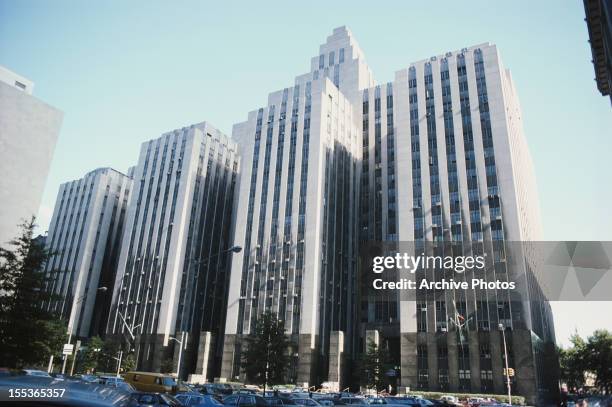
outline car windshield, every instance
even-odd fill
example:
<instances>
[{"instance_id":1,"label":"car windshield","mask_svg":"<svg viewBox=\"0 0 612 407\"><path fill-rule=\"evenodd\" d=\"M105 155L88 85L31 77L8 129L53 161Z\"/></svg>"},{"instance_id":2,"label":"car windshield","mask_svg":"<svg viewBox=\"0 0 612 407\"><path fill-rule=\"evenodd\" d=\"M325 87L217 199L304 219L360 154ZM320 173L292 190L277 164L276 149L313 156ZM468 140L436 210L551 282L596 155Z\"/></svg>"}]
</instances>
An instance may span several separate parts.
<instances>
[{"instance_id":1,"label":"car windshield","mask_svg":"<svg viewBox=\"0 0 612 407\"><path fill-rule=\"evenodd\" d=\"M207 403L207 404L222 405L224 404L218 401L218 400L211 396L205 396L204 399Z\"/></svg>"},{"instance_id":2,"label":"car windshield","mask_svg":"<svg viewBox=\"0 0 612 407\"><path fill-rule=\"evenodd\" d=\"M162 393L159 394L163 401L169 406L173 406L180 407L181 405L181 403L173 397Z\"/></svg>"},{"instance_id":3,"label":"car windshield","mask_svg":"<svg viewBox=\"0 0 612 407\"><path fill-rule=\"evenodd\" d=\"M164 377L163 380L163 385L168 386L174 386L176 385L176 381L173 378L169 377Z\"/></svg>"}]
</instances>

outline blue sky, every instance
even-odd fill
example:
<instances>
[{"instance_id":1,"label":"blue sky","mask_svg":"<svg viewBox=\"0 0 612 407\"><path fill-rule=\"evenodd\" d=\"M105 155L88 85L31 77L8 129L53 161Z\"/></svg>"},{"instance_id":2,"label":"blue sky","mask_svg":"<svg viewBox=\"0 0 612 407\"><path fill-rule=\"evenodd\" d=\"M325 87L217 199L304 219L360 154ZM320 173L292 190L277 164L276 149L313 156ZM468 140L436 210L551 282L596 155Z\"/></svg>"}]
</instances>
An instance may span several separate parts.
<instances>
[{"instance_id":1,"label":"blue sky","mask_svg":"<svg viewBox=\"0 0 612 407\"><path fill-rule=\"evenodd\" d=\"M394 72L414 61L482 42L497 43L505 65L510 68L521 100L526 133L535 164L546 240L612 240L612 217L609 212L612 195L610 156L612 149L612 111L609 100L596 91L582 1L514 1L510 2L390 1L227 2L107 1L103 2L0 0L0 64L35 81L34 95L64 111L65 115L41 208L40 221L45 230L60 182L78 178L95 167L108 166L124 171L136 161L140 143L169 130L205 120L230 133L232 124L245 119L248 112L264 104L268 93L292 84L294 77L308 70L310 57L317 54L318 47L336 26L348 25L359 42L378 82L392 81ZM557 333L562 342L575 329L584 334L601 325L612 329L612 317L602 320L600 304L555 304Z\"/></svg>"}]
</instances>

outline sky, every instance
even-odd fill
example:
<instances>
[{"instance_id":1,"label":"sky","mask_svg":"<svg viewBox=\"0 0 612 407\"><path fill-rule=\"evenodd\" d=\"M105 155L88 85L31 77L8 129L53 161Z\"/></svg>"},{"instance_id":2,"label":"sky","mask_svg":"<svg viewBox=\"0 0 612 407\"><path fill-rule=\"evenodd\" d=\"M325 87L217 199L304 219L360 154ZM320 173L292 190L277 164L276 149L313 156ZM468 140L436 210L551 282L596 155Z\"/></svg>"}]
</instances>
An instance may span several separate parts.
<instances>
[{"instance_id":1,"label":"sky","mask_svg":"<svg viewBox=\"0 0 612 407\"><path fill-rule=\"evenodd\" d=\"M489 0L462 2L440 1L317 1L300 2L274 1L129 1L64 1L0 0L0 64L36 82L33 95L64 111L64 119L38 217L42 232L47 229L60 183L79 178L92 169L109 166L124 172L137 161L140 144L165 132L205 120L229 134L234 123L246 120L248 112L265 104L268 93L292 85L295 76L308 71L310 58L318 53L318 47L336 26L347 25L356 37L379 84L392 80L395 72L418 60L483 42L496 43L505 66L511 70L521 102L527 140L535 165L545 240L612 240L612 178L609 156L612 151L612 111L609 99L597 93L582 0L493 2ZM596 328L612 329L612 312L602 313L602 309L612 310L612 303L572 303L553 303L558 341L564 345L572 332L588 335Z\"/></svg>"}]
</instances>

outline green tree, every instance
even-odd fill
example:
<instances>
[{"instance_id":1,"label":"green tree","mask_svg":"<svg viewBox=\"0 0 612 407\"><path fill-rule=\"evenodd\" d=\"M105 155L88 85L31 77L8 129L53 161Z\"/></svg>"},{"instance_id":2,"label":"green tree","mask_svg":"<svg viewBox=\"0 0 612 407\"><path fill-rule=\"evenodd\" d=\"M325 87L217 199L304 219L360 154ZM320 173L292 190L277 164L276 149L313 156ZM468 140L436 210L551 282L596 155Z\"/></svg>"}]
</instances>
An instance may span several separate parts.
<instances>
[{"instance_id":1,"label":"green tree","mask_svg":"<svg viewBox=\"0 0 612 407\"><path fill-rule=\"evenodd\" d=\"M173 363L173 359L170 357L166 357L168 358L163 359L160 366L160 372L168 374L169 373L173 373L174 368Z\"/></svg>"},{"instance_id":2,"label":"green tree","mask_svg":"<svg viewBox=\"0 0 612 407\"><path fill-rule=\"evenodd\" d=\"M377 392L382 389L386 388L389 383L388 377L385 375L386 371L392 367L389 354L388 349L379 346L373 341L369 341L366 350L363 354L361 360L361 375L362 383L366 385L369 388L375 388Z\"/></svg>"},{"instance_id":3,"label":"green tree","mask_svg":"<svg viewBox=\"0 0 612 407\"><path fill-rule=\"evenodd\" d=\"M585 351L586 344L582 338L575 333L570 339L572 346L566 349L559 347L560 379L566 383L570 389L575 388L577 389L583 386L584 382L584 372L586 369L586 362L583 358Z\"/></svg>"},{"instance_id":4,"label":"green tree","mask_svg":"<svg viewBox=\"0 0 612 407\"><path fill-rule=\"evenodd\" d=\"M597 330L588 339L583 352L583 357L587 362L587 369L596 374L596 386L602 391L608 394L612 391L612 332L605 330Z\"/></svg>"},{"instance_id":5,"label":"green tree","mask_svg":"<svg viewBox=\"0 0 612 407\"><path fill-rule=\"evenodd\" d=\"M81 359L79 363L78 371L83 373L88 372L92 372L98 370L100 363L101 357L101 353L104 347L104 341L98 336L94 336L88 340L82 352Z\"/></svg>"},{"instance_id":6,"label":"green tree","mask_svg":"<svg viewBox=\"0 0 612 407\"><path fill-rule=\"evenodd\" d=\"M117 368L120 346L119 342L107 339L103 343L102 349L99 356L98 363L98 370L106 373L116 372Z\"/></svg>"},{"instance_id":7,"label":"green tree","mask_svg":"<svg viewBox=\"0 0 612 407\"><path fill-rule=\"evenodd\" d=\"M44 308L41 304L46 304L58 298L45 290L48 279L42 271L51 254L40 242L32 237L35 226L35 217L21 225L21 232L8 246L0 248L0 359L4 365L15 368L35 365L44 365L49 356L56 355L65 339L65 324Z\"/></svg>"},{"instance_id":8,"label":"green tree","mask_svg":"<svg viewBox=\"0 0 612 407\"><path fill-rule=\"evenodd\" d=\"M606 330L597 330L586 341L576 334L569 339L573 345L566 349L559 348L560 374L561 380L567 383L569 388L580 388L585 384L584 376L586 372L593 372L596 376L596 386L602 391L609 393L612 389L612 333Z\"/></svg>"},{"instance_id":9,"label":"green tree","mask_svg":"<svg viewBox=\"0 0 612 407\"><path fill-rule=\"evenodd\" d=\"M135 355L131 353L129 354L123 358L121 366L121 370L122 372L126 372L134 370L136 367L136 360Z\"/></svg>"},{"instance_id":10,"label":"green tree","mask_svg":"<svg viewBox=\"0 0 612 407\"><path fill-rule=\"evenodd\" d=\"M287 352L289 343L285 335L283 322L279 320L270 312L266 312L258 318L254 328L246 339L246 349L243 353L241 366L245 372L248 382L254 384L259 384L270 385L285 383L285 371L288 364L289 364Z\"/></svg>"}]
</instances>

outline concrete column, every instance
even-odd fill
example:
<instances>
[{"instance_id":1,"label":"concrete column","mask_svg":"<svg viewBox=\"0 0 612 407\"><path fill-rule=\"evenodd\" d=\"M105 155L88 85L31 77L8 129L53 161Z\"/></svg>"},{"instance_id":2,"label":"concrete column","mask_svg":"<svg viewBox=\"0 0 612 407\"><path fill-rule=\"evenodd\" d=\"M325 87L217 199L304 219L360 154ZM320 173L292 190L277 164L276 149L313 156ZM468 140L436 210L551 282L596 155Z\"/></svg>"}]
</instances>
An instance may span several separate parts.
<instances>
[{"instance_id":1,"label":"concrete column","mask_svg":"<svg viewBox=\"0 0 612 407\"><path fill-rule=\"evenodd\" d=\"M316 338L313 338L313 334L299 334L298 357L298 364L297 381L298 386L306 386L318 385L321 383L314 383L315 377L317 356L316 351Z\"/></svg>"},{"instance_id":2,"label":"concrete column","mask_svg":"<svg viewBox=\"0 0 612 407\"><path fill-rule=\"evenodd\" d=\"M468 331L468 338L469 354L471 374L471 388L472 392L479 392L481 388L480 367L480 355L479 340L478 331Z\"/></svg>"},{"instance_id":3,"label":"concrete column","mask_svg":"<svg viewBox=\"0 0 612 407\"><path fill-rule=\"evenodd\" d=\"M236 354L236 334L224 334L224 340L222 362L220 378L225 379L228 381L232 381L234 378L231 374L238 375L238 372L232 372L234 364L234 359L241 356Z\"/></svg>"},{"instance_id":4,"label":"concrete column","mask_svg":"<svg viewBox=\"0 0 612 407\"><path fill-rule=\"evenodd\" d=\"M526 397L526 402L535 406L538 402L538 390L536 386L537 380L536 372L534 364L533 342L531 332L527 330L513 330L512 332L506 331L507 335L507 339L511 336L513 345L511 350L514 354L516 384L512 389L512 394L519 394ZM553 370L551 375L555 374Z\"/></svg>"},{"instance_id":5,"label":"concrete column","mask_svg":"<svg viewBox=\"0 0 612 407\"><path fill-rule=\"evenodd\" d=\"M459 387L458 366L458 348L457 339L458 335L456 331L452 329L447 336L448 362L449 388L450 392L457 392Z\"/></svg>"},{"instance_id":6,"label":"concrete column","mask_svg":"<svg viewBox=\"0 0 612 407\"><path fill-rule=\"evenodd\" d=\"M150 356L152 357L151 368L152 372L159 372L161 368L161 363L163 359L169 355L169 354L164 346L164 334L154 334L151 343L151 347Z\"/></svg>"},{"instance_id":7,"label":"concrete column","mask_svg":"<svg viewBox=\"0 0 612 407\"><path fill-rule=\"evenodd\" d=\"M345 384L343 371L345 367L344 362L345 355L344 354L345 344L344 331L332 331L330 336L329 357L328 381L338 383L338 390L342 390Z\"/></svg>"},{"instance_id":8,"label":"concrete column","mask_svg":"<svg viewBox=\"0 0 612 407\"><path fill-rule=\"evenodd\" d=\"M211 369L213 364L215 340L215 336L210 331L201 331L199 339L195 375L200 375L203 382L212 382L213 380Z\"/></svg>"},{"instance_id":9,"label":"concrete column","mask_svg":"<svg viewBox=\"0 0 612 407\"><path fill-rule=\"evenodd\" d=\"M401 366L401 385L408 388L410 390L417 390L417 333L401 333L400 344Z\"/></svg>"},{"instance_id":10,"label":"concrete column","mask_svg":"<svg viewBox=\"0 0 612 407\"><path fill-rule=\"evenodd\" d=\"M436 333L431 332L427 332L427 339L428 361L429 382L428 382L430 390L437 390L439 385L438 368L438 349L437 342Z\"/></svg>"},{"instance_id":11,"label":"concrete column","mask_svg":"<svg viewBox=\"0 0 612 407\"><path fill-rule=\"evenodd\" d=\"M503 359L504 351L501 332L495 329L490 332L491 361L493 376L493 384L495 393L502 394L506 394L506 387L504 383L503 369L505 368Z\"/></svg>"}]
</instances>

